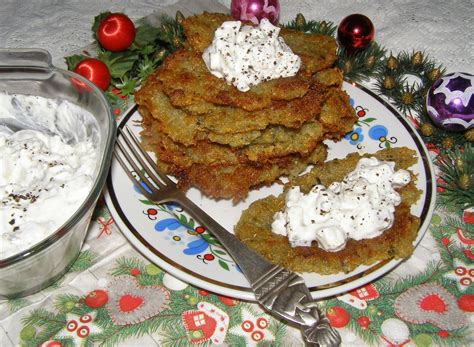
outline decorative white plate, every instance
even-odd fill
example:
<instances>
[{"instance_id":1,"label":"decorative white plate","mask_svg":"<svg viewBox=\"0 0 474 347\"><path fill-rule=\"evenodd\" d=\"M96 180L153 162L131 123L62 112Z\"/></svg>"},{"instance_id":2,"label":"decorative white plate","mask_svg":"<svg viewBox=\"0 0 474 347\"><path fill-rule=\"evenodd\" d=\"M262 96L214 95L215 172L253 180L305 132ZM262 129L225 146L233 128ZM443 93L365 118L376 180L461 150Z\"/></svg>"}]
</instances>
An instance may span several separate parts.
<instances>
[{"instance_id":1,"label":"decorative white plate","mask_svg":"<svg viewBox=\"0 0 474 347\"><path fill-rule=\"evenodd\" d=\"M247 281L225 250L210 237L205 230L176 205L170 204L157 205L146 200L133 185L116 160L113 160L105 194L107 204L117 225L130 242L148 259L172 275L195 286L223 295L248 300L256 300ZM406 146L416 150L419 158L418 162L412 169L418 176L417 186L423 193L417 204L412 207L412 213L421 218L421 226L416 242L418 244L426 231L433 212L435 200L435 186L434 171L427 151L421 139L411 125L390 106L369 91L348 83L344 83L344 88L351 97L351 102L359 117L352 131L337 143L327 142L329 150L329 159L345 157L349 153L358 151L371 153L386 147ZM314 299L335 295L354 289L385 274L403 261L393 260L371 266L361 266L350 273L325 276L307 273L302 274ZM215 201L202 196L199 191L192 189L186 195L231 232L237 222L243 209L247 208L252 201L273 194L279 194L282 190L280 184L252 192L246 200L236 205L228 201ZM127 125L137 133L141 130L140 121L141 117L133 107L123 119L120 126Z\"/></svg>"}]
</instances>

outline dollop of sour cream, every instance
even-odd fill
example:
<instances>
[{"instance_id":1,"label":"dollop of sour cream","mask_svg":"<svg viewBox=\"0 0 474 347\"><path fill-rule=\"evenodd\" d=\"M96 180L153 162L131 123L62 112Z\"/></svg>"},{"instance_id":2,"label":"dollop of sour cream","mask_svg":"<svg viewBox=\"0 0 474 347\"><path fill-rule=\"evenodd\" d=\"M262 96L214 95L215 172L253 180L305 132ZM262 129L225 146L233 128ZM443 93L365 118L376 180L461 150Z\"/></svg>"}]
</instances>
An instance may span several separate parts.
<instances>
[{"instance_id":1,"label":"dollop of sour cream","mask_svg":"<svg viewBox=\"0 0 474 347\"><path fill-rule=\"evenodd\" d=\"M220 78L224 78L229 84L233 84L240 91L247 91L253 86L261 82L283 77L295 76L301 65L301 58L294 54L279 35L280 28L273 25L264 17L257 26L242 25L240 21L226 21L216 30L212 44L204 50L202 57L207 67L212 74Z\"/></svg>"},{"instance_id":2,"label":"dollop of sour cream","mask_svg":"<svg viewBox=\"0 0 474 347\"><path fill-rule=\"evenodd\" d=\"M76 142L66 134L59 135L46 131L25 128L14 131L3 128L0 132L0 259L4 259L25 250L49 236L68 220L85 200L92 187L98 159L98 151L92 140L85 139ZM59 103L51 99L40 98L38 103L32 103L34 96L11 96L1 95L0 115L3 120L12 120L9 124L21 124L14 115L25 107L24 111L33 113L39 117L49 118L48 114L64 119L70 115L80 112L79 107L71 103L63 101ZM71 123L68 129L73 131L75 124ZM53 119L44 119L44 121L57 122ZM55 113L61 110L61 117ZM67 130L65 124L62 129Z\"/></svg>"},{"instance_id":3,"label":"dollop of sour cream","mask_svg":"<svg viewBox=\"0 0 474 347\"><path fill-rule=\"evenodd\" d=\"M303 246L310 246L315 240L321 248L327 251L338 251L344 248L348 239L360 240L377 237L393 225L395 208L401 202L401 198L396 189L404 186L410 182L410 175L408 171L402 170L394 171L394 162L380 161L374 157L360 159L355 169L344 177L343 182L334 182L328 187L321 185L315 185L308 194L301 193L299 186L291 187L286 196L285 209L276 213L272 225L272 233L287 236L292 247Z\"/></svg>"}]
</instances>

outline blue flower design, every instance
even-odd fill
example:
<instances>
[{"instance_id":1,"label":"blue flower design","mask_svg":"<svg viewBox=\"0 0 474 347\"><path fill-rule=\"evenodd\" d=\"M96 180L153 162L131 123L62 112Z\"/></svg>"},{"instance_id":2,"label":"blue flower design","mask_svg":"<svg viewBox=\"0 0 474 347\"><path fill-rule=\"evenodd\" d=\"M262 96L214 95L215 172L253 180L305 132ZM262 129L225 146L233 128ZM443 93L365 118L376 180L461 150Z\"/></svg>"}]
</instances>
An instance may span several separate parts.
<instances>
[{"instance_id":1,"label":"blue flower design","mask_svg":"<svg viewBox=\"0 0 474 347\"><path fill-rule=\"evenodd\" d=\"M181 227L183 226L177 219L173 218L168 218L161 220L157 223L155 225L154 229L159 232L161 232L167 229L170 230L176 230Z\"/></svg>"},{"instance_id":2,"label":"blue flower design","mask_svg":"<svg viewBox=\"0 0 474 347\"><path fill-rule=\"evenodd\" d=\"M183 253L187 255L195 255L203 252L209 247L209 243L203 238L199 237L199 239L193 241L189 243L188 242L187 248L183 250Z\"/></svg>"},{"instance_id":3,"label":"blue flower design","mask_svg":"<svg viewBox=\"0 0 474 347\"><path fill-rule=\"evenodd\" d=\"M351 145L356 145L364 140L364 136L362 133L362 128L358 127L359 128L356 128L352 131L348 133L343 138L349 141Z\"/></svg>"},{"instance_id":4,"label":"blue flower design","mask_svg":"<svg viewBox=\"0 0 474 347\"><path fill-rule=\"evenodd\" d=\"M143 181L139 181L141 187L146 191L151 194L153 192L150 189ZM135 191L141 194L142 194L141 190L135 185L133 187Z\"/></svg>"},{"instance_id":5,"label":"blue flower design","mask_svg":"<svg viewBox=\"0 0 474 347\"><path fill-rule=\"evenodd\" d=\"M395 137L388 138L388 131L386 127L382 125L375 125L369 129L369 133L368 133L370 138L379 142L379 147L381 148L385 147L390 149L391 145L397 142L397 138Z\"/></svg>"},{"instance_id":6,"label":"blue flower design","mask_svg":"<svg viewBox=\"0 0 474 347\"><path fill-rule=\"evenodd\" d=\"M385 126L381 125L375 125L369 129L369 133L368 133L370 138L379 141L384 142L387 136L388 132L387 128Z\"/></svg>"}]
</instances>

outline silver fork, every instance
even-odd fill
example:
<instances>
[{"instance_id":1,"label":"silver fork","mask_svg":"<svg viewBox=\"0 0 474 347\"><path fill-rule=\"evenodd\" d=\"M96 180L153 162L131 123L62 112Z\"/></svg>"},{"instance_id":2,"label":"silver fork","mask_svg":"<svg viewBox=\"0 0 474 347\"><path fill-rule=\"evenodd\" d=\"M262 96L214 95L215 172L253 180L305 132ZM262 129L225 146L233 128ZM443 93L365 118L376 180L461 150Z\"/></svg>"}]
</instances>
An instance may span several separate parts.
<instances>
[{"instance_id":1,"label":"silver fork","mask_svg":"<svg viewBox=\"0 0 474 347\"><path fill-rule=\"evenodd\" d=\"M339 346L341 342L340 334L331 327L327 318L320 311L315 301L313 301L310 293L302 277L280 266L274 265L245 245L185 196L183 192L178 190L174 182L158 169L154 161L142 148L138 139L129 128L125 127L119 131L115 153L116 158L129 177L146 198L158 204L169 202L176 202L186 211L206 228L222 245L229 253L238 265L249 282L257 300L269 313L288 322L300 328L306 344L320 346ZM131 174L128 163L148 189L148 190Z\"/></svg>"}]
</instances>

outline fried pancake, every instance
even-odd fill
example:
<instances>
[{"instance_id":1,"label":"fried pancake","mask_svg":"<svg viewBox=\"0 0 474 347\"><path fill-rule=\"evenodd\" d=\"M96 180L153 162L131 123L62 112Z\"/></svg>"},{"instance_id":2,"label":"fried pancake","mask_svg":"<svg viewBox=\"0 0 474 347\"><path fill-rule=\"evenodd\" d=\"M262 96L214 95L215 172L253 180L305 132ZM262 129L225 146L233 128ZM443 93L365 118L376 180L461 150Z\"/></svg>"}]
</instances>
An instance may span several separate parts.
<instances>
[{"instance_id":1,"label":"fried pancake","mask_svg":"<svg viewBox=\"0 0 474 347\"><path fill-rule=\"evenodd\" d=\"M284 209L285 203L285 193L277 197L272 196L256 201L244 212L235 228L235 233L240 240L272 262L297 272L315 272L321 274L332 274L340 272L350 272L361 264L370 265L376 262L396 258L403 258L409 256L413 250L413 242L417 236L419 225L419 219L410 213L410 206L416 202L420 195L420 191L416 188L413 175L412 182L401 189L402 203L396 207L394 225L379 237L359 241L349 240L345 248L337 252L327 252L315 245L310 247L291 247L286 237L271 233L271 224L275 213ZM341 181L346 174L354 169L361 156L355 153L344 159L330 161L314 167L308 174L297 177L286 186L286 191L290 186L299 185L306 194L316 184L322 184L326 186L335 181ZM406 169L416 162L415 151L405 148L394 148L380 151L374 155L381 160L394 161L397 169ZM363 156L373 156L367 154Z\"/></svg>"},{"instance_id":2,"label":"fried pancake","mask_svg":"<svg viewBox=\"0 0 474 347\"><path fill-rule=\"evenodd\" d=\"M263 186L273 184L282 176L286 176L293 177L302 172L308 165L319 163L325 160L327 154L325 146L320 143L311 154L305 157L294 155L287 156L276 162L257 166L248 164L228 165L208 165L194 164L190 167L183 170L171 164L158 160L158 166L165 172L178 178L178 187L183 190L188 190L191 186L197 188L206 196L217 199L232 199L235 203L245 198L250 190Z\"/></svg>"},{"instance_id":3,"label":"fried pancake","mask_svg":"<svg viewBox=\"0 0 474 347\"><path fill-rule=\"evenodd\" d=\"M278 126L267 129L264 134L248 145L241 148L234 148L206 140L200 141L191 146L185 146L174 141L166 134L161 132L159 122L153 121L148 117L143 120L145 129L141 134L147 147L153 150L161 160L185 168L189 167L193 164L207 165L222 164L244 164L249 162L264 163L269 163L291 154L307 155L314 150L322 138L322 127L317 121L308 122L299 129L290 131Z\"/></svg>"},{"instance_id":4,"label":"fried pancake","mask_svg":"<svg viewBox=\"0 0 474 347\"><path fill-rule=\"evenodd\" d=\"M296 76L270 80L254 86L247 92L240 91L222 79L211 74L204 63L200 53L185 48L175 52L166 58L162 65L157 69L152 78L156 78L162 82L164 92L170 99L172 105L179 107L187 106L204 101L218 105L238 107L249 111L262 109L270 106L273 100L289 100L302 97L308 90L310 86L310 78L299 72Z\"/></svg>"},{"instance_id":5,"label":"fried pancake","mask_svg":"<svg viewBox=\"0 0 474 347\"><path fill-rule=\"evenodd\" d=\"M203 139L208 137L201 132L206 132L218 134L237 134L240 139L257 134L256 130L261 130L270 125L280 125L290 128L298 128L305 122L316 117L321 113L321 109L330 88L339 89L342 83L342 75L338 69L329 69L316 75L308 92L301 98L297 98L287 102L281 101L273 101L271 107L255 111L246 111L242 109L225 106L219 106L207 103L196 112L193 112L193 108L175 108L163 92L163 85L156 79L149 79L135 95L135 100L138 105L145 108L168 129L163 131L168 134L172 132L177 134L175 140L187 145L194 143L198 139ZM239 142L230 139L227 143L233 146L238 146ZM244 137L244 133L249 134Z\"/></svg>"},{"instance_id":6,"label":"fried pancake","mask_svg":"<svg viewBox=\"0 0 474 347\"><path fill-rule=\"evenodd\" d=\"M332 66L336 59L336 41L331 37L326 35L310 34L286 28L281 28L280 35L295 54L301 57L302 63L302 70L306 73L311 74L328 68ZM183 28L188 43L192 49L201 53L212 43L215 31L223 22L236 20L230 16L218 13L212 13L204 12L204 13L185 18L183 22Z\"/></svg>"}]
</instances>

